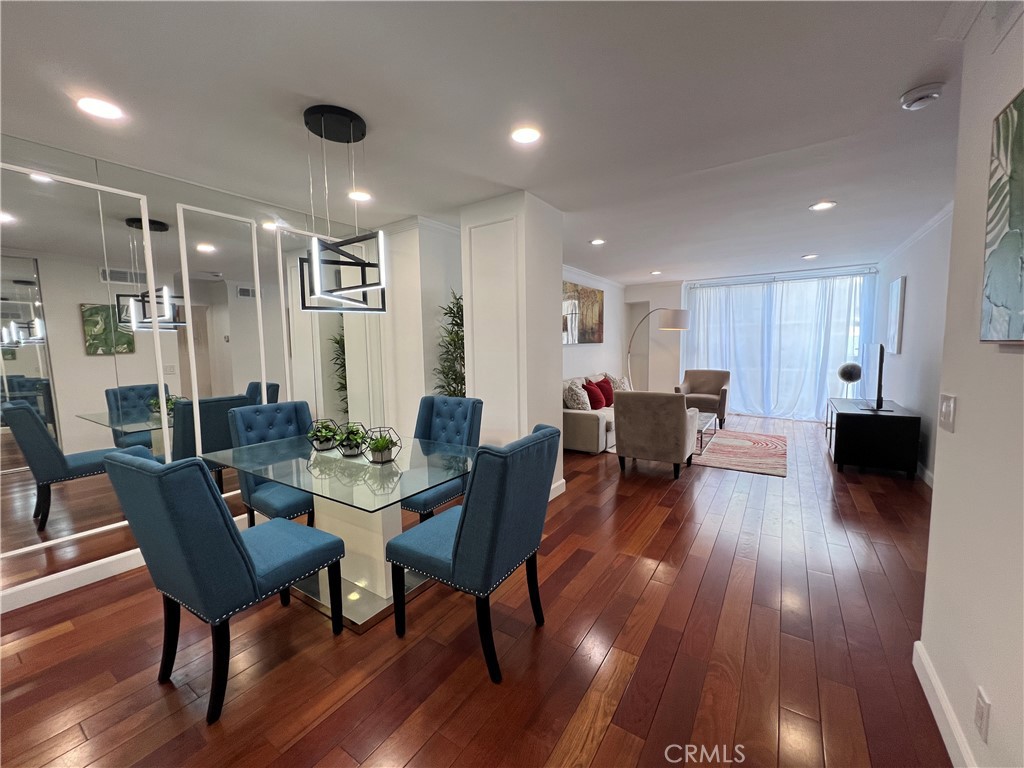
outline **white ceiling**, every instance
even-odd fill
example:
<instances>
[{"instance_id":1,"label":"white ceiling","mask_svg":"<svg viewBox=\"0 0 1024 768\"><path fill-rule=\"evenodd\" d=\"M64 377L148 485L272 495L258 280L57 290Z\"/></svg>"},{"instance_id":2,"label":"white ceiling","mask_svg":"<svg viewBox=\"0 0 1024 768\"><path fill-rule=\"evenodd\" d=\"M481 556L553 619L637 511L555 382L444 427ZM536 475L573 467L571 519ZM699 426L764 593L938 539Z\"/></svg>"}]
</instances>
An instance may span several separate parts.
<instances>
[{"instance_id":1,"label":"white ceiling","mask_svg":"<svg viewBox=\"0 0 1024 768\"><path fill-rule=\"evenodd\" d=\"M375 226L416 214L444 216L469 203L516 189L528 190L566 213L564 262L627 283L701 278L802 268L804 252L822 253L815 267L875 262L886 256L952 200L958 100L959 43L936 38L950 2L722 3L2 3L2 132L301 210L309 210L308 143L300 113L311 103L346 105L366 117L370 133L356 155L360 180L377 198L361 209L360 224ZM949 83L941 102L916 114L897 109L898 95L914 86L937 80ZM78 113L73 100L87 94L121 103L130 116L122 125L103 123ZM346 188L345 147L328 144L334 219ZM545 131L541 145L526 149L509 144L508 132L519 121L534 121ZM825 197L841 203L830 213L810 214L806 206ZM586 243L598 235L609 242L599 249Z\"/></svg>"}]
</instances>

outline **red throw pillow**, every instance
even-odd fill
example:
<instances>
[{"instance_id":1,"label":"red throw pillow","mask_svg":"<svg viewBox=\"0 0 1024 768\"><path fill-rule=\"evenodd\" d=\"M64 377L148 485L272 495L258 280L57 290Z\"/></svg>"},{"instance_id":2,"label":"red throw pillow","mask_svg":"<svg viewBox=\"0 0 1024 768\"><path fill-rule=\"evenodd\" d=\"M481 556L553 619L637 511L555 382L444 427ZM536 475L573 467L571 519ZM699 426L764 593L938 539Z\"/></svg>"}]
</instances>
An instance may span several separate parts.
<instances>
[{"instance_id":1,"label":"red throw pillow","mask_svg":"<svg viewBox=\"0 0 1024 768\"><path fill-rule=\"evenodd\" d=\"M583 387L588 396L592 410L598 410L605 407L605 400L599 387L595 384L591 382L584 382Z\"/></svg>"},{"instance_id":2,"label":"red throw pillow","mask_svg":"<svg viewBox=\"0 0 1024 768\"><path fill-rule=\"evenodd\" d=\"M610 381L606 377L594 382L600 390L604 399L606 406L612 406L614 401L613 389Z\"/></svg>"}]
</instances>

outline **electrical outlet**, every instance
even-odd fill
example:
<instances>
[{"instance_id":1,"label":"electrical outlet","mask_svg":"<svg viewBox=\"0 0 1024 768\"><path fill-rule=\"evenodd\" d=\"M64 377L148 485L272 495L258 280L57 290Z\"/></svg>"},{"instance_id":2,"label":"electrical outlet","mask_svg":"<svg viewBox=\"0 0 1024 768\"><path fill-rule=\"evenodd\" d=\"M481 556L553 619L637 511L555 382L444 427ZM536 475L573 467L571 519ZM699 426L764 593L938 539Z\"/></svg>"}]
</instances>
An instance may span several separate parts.
<instances>
[{"instance_id":1,"label":"electrical outlet","mask_svg":"<svg viewBox=\"0 0 1024 768\"><path fill-rule=\"evenodd\" d=\"M940 393L939 420L939 426L943 429L951 433L955 431L956 401L956 396L948 394Z\"/></svg>"},{"instance_id":2,"label":"electrical outlet","mask_svg":"<svg viewBox=\"0 0 1024 768\"><path fill-rule=\"evenodd\" d=\"M989 725L991 704L980 685L977 690L977 694L974 719L974 723L982 741L987 744Z\"/></svg>"},{"instance_id":3,"label":"electrical outlet","mask_svg":"<svg viewBox=\"0 0 1024 768\"><path fill-rule=\"evenodd\" d=\"M167 364L169 365L164 365L163 370L165 375L176 375L177 371L177 367L172 364Z\"/></svg>"}]
</instances>

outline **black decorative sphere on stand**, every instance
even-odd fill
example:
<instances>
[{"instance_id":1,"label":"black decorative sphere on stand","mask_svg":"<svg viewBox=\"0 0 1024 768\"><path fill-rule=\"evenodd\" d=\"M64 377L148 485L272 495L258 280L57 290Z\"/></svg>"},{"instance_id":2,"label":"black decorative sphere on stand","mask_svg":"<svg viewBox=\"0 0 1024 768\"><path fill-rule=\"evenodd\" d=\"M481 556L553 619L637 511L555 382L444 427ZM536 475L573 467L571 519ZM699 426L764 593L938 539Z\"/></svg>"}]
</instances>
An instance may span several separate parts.
<instances>
[{"instance_id":1,"label":"black decorative sphere on stand","mask_svg":"<svg viewBox=\"0 0 1024 768\"><path fill-rule=\"evenodd\" d=\"M841 380L849 384L858 382L862 376L862 370L860 365L856 363L845 363L838 368L838 375Z\"/></svg>"}]
</instances>

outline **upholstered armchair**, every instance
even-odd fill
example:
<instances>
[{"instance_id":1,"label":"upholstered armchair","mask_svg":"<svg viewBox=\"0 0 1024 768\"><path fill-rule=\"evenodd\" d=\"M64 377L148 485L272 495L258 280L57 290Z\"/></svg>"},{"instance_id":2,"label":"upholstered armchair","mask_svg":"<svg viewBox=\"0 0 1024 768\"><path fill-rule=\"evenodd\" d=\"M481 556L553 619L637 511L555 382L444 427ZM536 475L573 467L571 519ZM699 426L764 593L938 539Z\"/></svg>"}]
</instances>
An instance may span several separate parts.
<instances>
[{"instance_id":1,"label":"upholstered armchair","mask_svg":"<svg viewBox=\"0 0 1024 768\"><path fill-rule=\"evenodd\" d=\"M481 399L438 396L425 396L421 398L414 434L414 438L446 444L475 447L479 446L483 404ZM404 500L402 508L419 513L421 520L431 517L436 509L464 494L467 477L451 480Z\"/></svg>"},{"instance_id":2,"label":"upholstered armchair","mask_svg":"<svg viewBox=\"0 0 1024 768\"><path fill-rule=\"evenodd\" d=\"M260 381L253 381L248 383L245 394L249 405L255 405L262 404L262 385ZM278 403L280 384L272 382L267 382L267 390L268 404Z\"/></svg>"},{"instance_id":3,"label":"upholstered armchair","mask_svg":"<svg viewBox=\"0 0 1024 768\"><path fill-rule=\"evenodd\" d=\"M305 436L312 422L308 404L304 400L272 404L238 407L227 412L233 448L298 436ZM238 472L242 499L247 511L249 527L255 526L255 510L267 517L291 519L304 515L308 526L314 526L313 497L310 493L245 472Z\"/></svg>"},{"instance_id":4,"label":"upholstered armchair","mask_svg":"<svg viewBox=\"0 0 1024 768\"><path fill-rule=\"evenodd\" d=\"M213 724L220 716L226 689L230 651L229 617L273 595L279 594L283 605L288 605L289 585L327 567L333 630L335 636L342 631L340 560L345 554L344 541L329 533L277 520L239 532L204 463L196 457L164 465L151 460L148 449L137 447L107 457L106 469L157 590L163 594L164 618L164 640L157 682L169 682L175 658L180 622L180 605L211 626L212 642L212 683L206 721Z\"/></svg>"},{"instance_id":5,"label":"upholstered armchair","mask_svg":"<svg viewBox=\"0 0 1024 768\"><path fill-rule=\"evenodd\" d=\"M698 409L687 407L687 399L679 394L652 392L619 392L615 400L617 436L616 450L621 471L625 471L626 458L659 461L673 464L674 477L679 478L681 463L691 466L698 425Z\"/></svg>"},{"instance_id":6,"label":"upholstered armchair","mask_svg":"<svg viewBox=\"0 0 1024 768\"><path fill-rule=\"evenodd\" d=\"M232 408L245 407L250 403L245 395L230 396L199 399L199 406L201 426L202 448L204 453L232 448L232 442L228 413ZM176 402L171 455L173 460L178 460L196 455L196 445L194 419L194 406L192 401L183 399ZM223 492L223 468L206 462L214 474L218 488Z\"/></svg>"},{"instance_id":7,"label":"upholstered armchair","mask_svg":"<svg viewBox=\"0 0 1024 768\"><path fill-rule=\"evenodd\" d=\"M109 416L112 422L143 422L150 418L149 401L158 397L159 388L157 384L144 384L121 386L104 390ZM115 445L120 448L142 445L148 448L152 448L152 435L149 431L127 433L112 427L112 432ZM165 385L165 398L169 391Z\"/></svg>"},{"instance_id":8,"label":"upholstered armchair","mask_svg":"<svg viewBox=\"0 0 1024 768\"><path fill-rule=\"evenodd\" d=\"M393 538L386 544L386 556L392 567L396 635L404 637L406 625L404 578L407 568L475 596L478 628L491 681L501 683L501 674L492 634L489 595L521 565L525 563L529 594L536 624L541 627L544 622L537 575L537 554L545 521L550 489L559 449L560 431L554 427L539 424L531 434L504 447L482 446L476 454L467 486L463 505L453 507Z\"/></svg>"},{"instance_id":9,"label":"upholstered armchair","mask_svg":"<svg viewBox=\"0 0 1024 768\"><path fill-rule=\"evenodd\" d=\"M726 370L703 369L685 370L682 383L675 388L675 392L686 395L688 405L696 408L701 412L717 414L719 428L724 428L727 412L728 391L730 382L730 372Z\"/></svg>"},{"instance_id":10,"label":"upholstered armchair","mask_svg":"<svg viewBox=\"0 0 1024 768\"><path fill-rule=\"evenodd\" d=\"M105 470L103 462L104 457L118 449L108 448L65 455L34 408L26 401L11 401L0 406L5 421L10 428L16 442L24 455L37 486L37 495L33 518L37 520L37 531L43 531L47 523L51 502L51 486L57 483L93 475L103 474Z\"/></svg>"}]
</instances>

